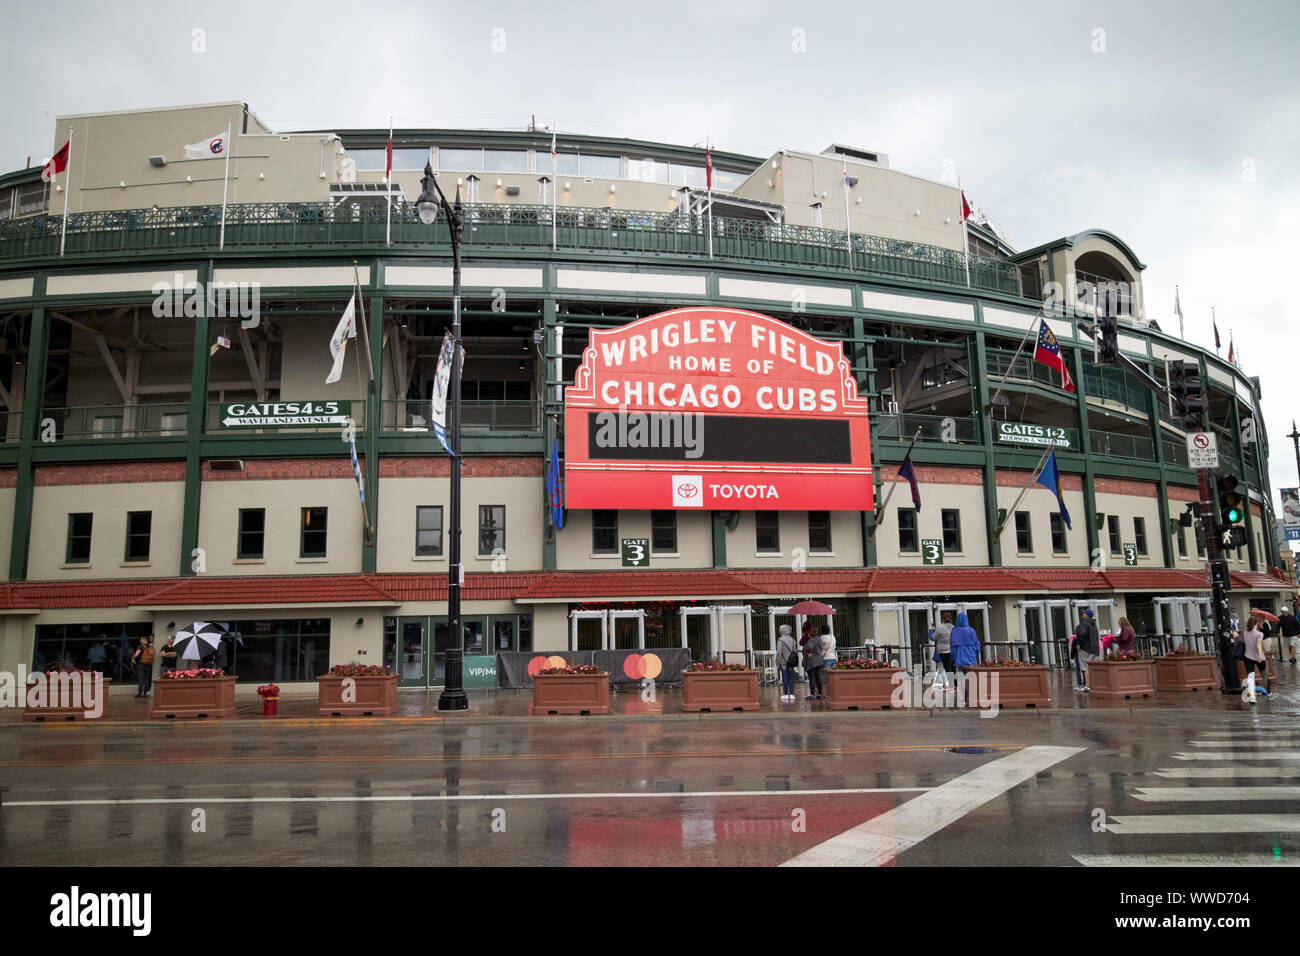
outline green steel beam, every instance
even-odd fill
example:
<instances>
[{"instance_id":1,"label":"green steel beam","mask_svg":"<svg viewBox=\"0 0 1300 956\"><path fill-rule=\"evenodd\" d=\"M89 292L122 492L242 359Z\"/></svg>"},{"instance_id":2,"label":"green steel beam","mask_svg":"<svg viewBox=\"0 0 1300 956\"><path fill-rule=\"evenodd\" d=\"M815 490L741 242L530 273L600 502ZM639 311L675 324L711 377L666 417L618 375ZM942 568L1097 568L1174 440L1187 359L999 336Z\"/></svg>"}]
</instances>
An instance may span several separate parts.
<instances>
[{"instance_id":1,"label":"green steel beam","mask_svg":"<svg viewBox=\"0 0 1300 956\"><path fill-rule=\"evenodd\" d=\"M997 459L993 441L993 413L987 373L987 349L985 332L981 329L976 331L968 345L968 363L974 373L971 377L972 401L979 419L980 436L984 447L984 459L982 465L984 475L983 488L989 564L991 568L1002 564L1001 537L998 527L998 493L996 477Z\"/></svg>"},{"instance_id":2,"label":"green steel beam","mask_svg":"<svg viewBox=\"0 0 1300 956\"><path fill-rule=\"evenodd\" d=\"M543 327L544 331L543 360L540 379L543 391L542 400L544 409L554 384L551 380L551 362L545 358L555 352L555 328L557 321L557 302L553 296L547 296L543 301ZM556 531L551 523L549 499L546 494L545 480L542 487L543 502L542 517L543 528L542 569L553 572L557 566L557 548ZM543 411L543 451L544 469L549 466L550 448L558 442L556 417Z\"/></svg>"},{"instance_id":3,"label":"green steel beam","mask_svg":"<svg viewBox=\"0 0 1300 956\"><path fill-rule=\"evenodd\" d=\"M40 442L40 426L44 392L49 335L49 322L44 308L39 306L32 310L29 328L27 370L23 395L23 418L20 428L8 580L17 581L26 579L28 554L31 536L34 495L34 473L33 452L35 444ZM42 274L35 279L43 296L45 279Z\"/></svg>"},{"instance_id":4,"label":"green steel beam","mask_svg":"<svg viewBox=\"0 0 1300 956\"><path fill-rule=\"evenodd\" d=\"M178 572L182 577L196 574L194 552L198 547L202 484L202 452L206 423L209 367L209 322L206 298L202 296L198 316L194 318L193 331L191 394L187 420L187 433L185 441L186 469ZM205 289L212 278L215 264L209 259L200 264L197 278Z\"/></svg>"},{"instance_id":5,"label":"green steel beam","mask_svg":"<svg viewBox=\"0 0 1300 956\"><path fill-rule=\"evenodd\" d=\"M367 308L368 334L367 356L370 362L372 375L367 379L365 432L362 438L365 456L363 477L368 515L374 531L373 535L363 535L362 566L363 573L374 573L377 569L377 559L380 531L378 518L380 505L379 456L378 446L382 423L382 404L383 348L384 298L382 292L370 296ZM372 276L379 276L378 264L373 262L368 265Z\"/></svg>"}]
</instances>

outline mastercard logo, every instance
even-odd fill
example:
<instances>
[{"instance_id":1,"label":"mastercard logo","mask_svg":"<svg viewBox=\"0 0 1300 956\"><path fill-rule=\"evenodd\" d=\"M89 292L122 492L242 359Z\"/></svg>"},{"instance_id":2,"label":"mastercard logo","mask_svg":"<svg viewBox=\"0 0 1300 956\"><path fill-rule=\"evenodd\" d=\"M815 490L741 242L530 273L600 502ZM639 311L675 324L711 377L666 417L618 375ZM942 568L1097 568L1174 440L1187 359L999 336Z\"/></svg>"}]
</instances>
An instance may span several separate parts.
<instances>
[{"instance_id":1,"label":"mastercard logo","mask_svg":"<svg viewBox=\"0 0 1300 956\"><path fill-rule=\"evenodd\" d=\"M562 656L545 656L539 655L530 660L526 671L531 678L544 669L551 667L564 667L568 663Z\"/></svg>"},{"instance_id":2,"label":"mastercard logo","mask_svg":"<svg viewBox=\"0 0 1300 956\"><path fill-rule=\"evenodd\" d=\"M654 653L638 654L633 653L627 656L624 661L623 668L626 675L631 679L656 678L662 671L662 660Z\"/></svg>"}]
</instances>

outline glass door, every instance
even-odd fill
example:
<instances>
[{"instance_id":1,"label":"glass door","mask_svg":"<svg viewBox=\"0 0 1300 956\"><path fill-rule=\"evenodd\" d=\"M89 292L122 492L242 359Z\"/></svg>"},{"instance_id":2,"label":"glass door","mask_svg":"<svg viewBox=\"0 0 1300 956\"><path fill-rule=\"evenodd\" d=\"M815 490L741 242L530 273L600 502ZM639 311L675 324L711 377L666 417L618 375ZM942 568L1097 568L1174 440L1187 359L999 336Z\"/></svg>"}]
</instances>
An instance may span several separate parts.
<instances>
[{"instance_id":1,"label":"glass door","mask_svg":"<svg viewBox=\"0 0 1300 956\"><path fill-rule=\"evenodd\" d=\"M397 622L396 645L396 668L399 686L413 687L417 686L424 687L429 685L428 662L429 655L427 617L400 617Z\"/></svg>"}]
</instances>

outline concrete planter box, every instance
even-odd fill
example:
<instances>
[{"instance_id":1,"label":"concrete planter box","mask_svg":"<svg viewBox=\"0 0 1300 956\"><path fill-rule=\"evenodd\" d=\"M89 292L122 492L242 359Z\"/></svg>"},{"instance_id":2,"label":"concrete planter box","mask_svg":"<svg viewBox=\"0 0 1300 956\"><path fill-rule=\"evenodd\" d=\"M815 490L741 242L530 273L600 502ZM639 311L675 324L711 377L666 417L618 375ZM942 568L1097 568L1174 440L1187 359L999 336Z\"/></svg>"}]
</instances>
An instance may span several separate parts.
<instances>
[{"instance_id":1,"label":"concrete planter box","mask_svg":"<svg viewBox=\"0 0 1300 956\"><path fill-rule=\"evenodd\" d=\"M604 672L596 674L538 674L533 676L533 702L530 706L530 715L602 715L610 713L609 694L609 674Z\"/></svg>"},{"instance_id":2,"label":"concrete planter box","mask_svg":"<svg viewBox=\"0 0 1300 956\"><path fill-rule=\"evenodd\" d=\"M1218 690L1219 685L1218 674L1215 657L1207 655L1179 655L1158 657L1154 661L1158 688L1162 691L1187 692Z\"/></svg>"},{"instance_id":3,"label":"concrete planter box","mask_svg":"<svg viewBox=\"0 0 1300 956\"><path fill-rule=\"evenodd\" d=\"M395 714L397 707L397 675L343 677L328 675L318 676L318 715L323 716L385 716ZM344 681L354 682L345 700Z\"/></svg>"},{"instance_id":4,"label":"concrete planter box","mask_svg":"<svg viewBox=\"0 0 1300 956\"><path fill-rule=\"evenodd\" d=\"M682 711L689 712L751 711L759 709L757 670L737 671L683 671Z\"/></svg>"},{"instance_id":5,"label":"concrete planter box","mask_svg":"<svg viewBox=\"0 0 1300 956\"><path fill-rule=\"evenodd\" d=\"M1000 707L1050 707L1049 684L1049 668L1045 665L1032 665L1024 667L986 667L976 666L968 669L968 673L975 673L978 681L987 680L991 695L994 679L997 679L997 699ZM988 678L980 678L978 674L988 674Z\"/></svg>"},{"instance_id":6,"label":"concrete planter box","mask_svg":"<svg viewBox=\"0 0 1300 956\"><path fill-rule=\"evenodd\" d=\"M1092 696L1100 698L1127 698L1151 696L1155 693L1154 668L1152 661L1109 661L1099 660L1087 664L1087 680Z\"/></svg>"},{"instance_id":7,"label":"concrete planter box","mask_svg":"<svg viewBox=\"0 0 1300 956\"><path fill-rule=\"evenodd\" d=\"M833 711L899 709L892 706L891 697L898 686L894 675L903 674L906 680L905 672L902 668L858 669L843 669L836 667L823 672L826 683L827 698Z\"/></svg>"},{"instance_id":8,"label":"concrete planter box","mask_svg":"<svg viewBox=\"0 0 1300 956\"><path fill-rule=\"evenodd\" d=\"M101 683L100 694L101 713L97 716L89 716L83 707L67 707L51 706L48 702L36 707L31 707L24 696L24 705L23 720L40 722L49 721L66 721L99 719L106 713L111 679L104 676ZM67 697L61 697L61 702L66 702ZM83 699L85 687L83 683L82 689ZM47 686L47 701L50 699Z\"/></svg>"},{"instance_id":9,"label":"concrete planter box","mask_svg":"<svg viewBox=\"0 0 1300 956\"><path fill-rule=\"evenodd\" d=\"M151 719L199 718L220 718L233 716L235 711L235 677L227 676L214 678L176 679L161 679L154 682L152 690L153 704L151 712Z\"/></svg>"}]
</instances>

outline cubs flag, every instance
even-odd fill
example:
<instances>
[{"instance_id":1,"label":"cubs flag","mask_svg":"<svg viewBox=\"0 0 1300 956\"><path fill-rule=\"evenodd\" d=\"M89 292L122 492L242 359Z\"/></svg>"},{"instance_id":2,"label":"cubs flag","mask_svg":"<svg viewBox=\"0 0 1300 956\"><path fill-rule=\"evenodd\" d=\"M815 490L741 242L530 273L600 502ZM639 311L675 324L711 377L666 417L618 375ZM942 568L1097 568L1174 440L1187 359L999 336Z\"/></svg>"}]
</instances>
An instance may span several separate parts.
<instances>
[{"instance_id":1,"label":"cubs flag","mask_svg":"<svg viewBox=\"0 0 1300 956\"><path fill-rule=\"evenodd\" d=\"M1072 527L1069 515L1064 503L1060 477L1054 450L1048 454L1047 460L1038 475L1036 483L1045 487L1052 491L1056 496L1061 517L1068 530Z\"/></svg>"},{"instance_id":2,"label":"cubs flag","mask_svg":"<svg viewBox=\"0 0 1300 956\"><path fill-rule=\"evenodd\" d=\"M918 483L910 457L910 451L906 456L898 471L898 476L907 481L910 487L914 509L919 512L921 506Z\"/></svg>"},{"instance_id":3,"label":"cubs flag","mask_svg":"<svg viewBox=\"0 0 1300 956\"><path fill-rule=\"evenodd\" d=\"M552 453L548 467L546 479L546 487L551 519L554 526L558 529L562 529L564 524L564 501L558 457L557 447L553 442Z\"/></svg>"},{"instance_id":4,"label":"cubs flag","mask_svg":"<svg viewBox=\"0 0 1300 956\"><path fill-rule=\"evenodd\" d=\"M203 141L185 146L185 159L200 159L220 157L224 155L226 148L226 133L224 131Z\"/></svg>"},{"instance_id":5,"label":"cubs flag","mask_svg":"<svg viewBox=\"0 0 1300 956\"><path fill-rule=\"evenodd\" d=\"M1058 371L1062 378L1062 386L1065 391L1071 393L1076 390L1055 336L1047 325L1045 319L1041 319L1039 333L1034 354L1034 360Z\"/></svg>"},{"instance_id":6,"label":"cubs flag","mask_svg":"<svg viewBox=\"0 0 1300 956\"><path fill-rule=\"evenodd\" d=\"M354 293L333 334L330 341L330 350L333 357L333 364L330 372L326 380L326 384L334 384L341 378L345 355L347 338L356 338L356 323L355 316L356 294Z\"/></svg>"},{"instance_id":7,"label":"cubs flag","mask_svg":"<svg viewBox=\"0 0 1300 956\"><path fill-rule=\"evenodd\" d=\"M446 433L446 409L451 375L454 343L450 331L445 334L439 356L431 404L431 420L434 433L449 455L455 456L456 452L451 446ZM455 348L458 367L463 363L464 349Z\"/></svg>"},{"instance_id":8,"label":"cubs flag","mask_svg":"<svg viewBox=\"0 0 1300 956\"><path fill-rule=\"evenodd\" d=\"M70 152L70 139L45 165L42 172L42 181L47 182L52 181L57 173L64 172L67 168Z\"/></svg>"}]
</instances>

